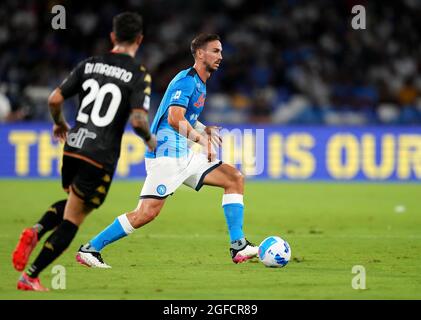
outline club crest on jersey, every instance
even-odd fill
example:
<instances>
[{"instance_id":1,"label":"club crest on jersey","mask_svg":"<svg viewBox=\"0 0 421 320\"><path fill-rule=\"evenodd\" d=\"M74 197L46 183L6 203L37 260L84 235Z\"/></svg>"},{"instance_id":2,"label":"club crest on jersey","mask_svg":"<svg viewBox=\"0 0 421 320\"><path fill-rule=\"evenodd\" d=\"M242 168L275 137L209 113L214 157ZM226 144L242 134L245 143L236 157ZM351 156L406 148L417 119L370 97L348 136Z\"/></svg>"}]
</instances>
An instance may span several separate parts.
<instances>
[{"instance_id":1,"label":"club crest on jersey","mask_svg":"<svg viewBox=\"0 0 421 320\"><path fill-rule=\"evenodd\" d=\"M67 144L72 147L81 149L84 143L87 138L94 139L95 139L97 135L93 132L89 132L86 128L79 128L79 130L75 133L70 133L67 138Z\"/></svg>"},{"instance_id":2,"label":"club crest on jersey","mask_svg":"<svg viewBox=\"0 0 421 320\"><path fill-rule=\"evenodd\" d=\"M156 190L158 194L163 195L166 193L166 186L162 184L160 186L159 184Z\"/></svg>"}]
</instances>

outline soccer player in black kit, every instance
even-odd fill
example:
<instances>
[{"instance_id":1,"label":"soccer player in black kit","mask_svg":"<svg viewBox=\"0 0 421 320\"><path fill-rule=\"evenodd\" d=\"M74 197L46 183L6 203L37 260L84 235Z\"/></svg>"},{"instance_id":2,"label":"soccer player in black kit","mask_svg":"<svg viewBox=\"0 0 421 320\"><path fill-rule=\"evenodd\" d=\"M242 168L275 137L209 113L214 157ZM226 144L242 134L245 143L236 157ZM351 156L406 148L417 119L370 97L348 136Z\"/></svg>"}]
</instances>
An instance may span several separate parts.
<instances>
[{"instance_id":1,"label":"soccer player in black kit","mask_svg":"<svg viewBox=\"0 0 421 320\"><path fill-rule=\"evenodd\" d=\"M69 198L57 202L52 205L37 224L23 231L12 256L13 264L16 270L23 271L30 255L40 238L48 231L55 229L45 242L41 252L26 272L22 273L17 285L18 290L47 291L48 289L41 285L38 275L69 246L77 231L89 212L101 205L104 201L111 183L120 152L121 140L126 124L129 119L134 130L144 141L151 151L156 147L156 137L150 133L147 114L149 108L151 89L151 78L143 66L136 62L134 58L143 38L142 18L139 14L127 12L115 16L113 20L113 30L110 35L114 47L111 52L98 56L91 57L81 62L50 96L48 102L51 115L54 121L53 136L61 141L65 141L62 171L62 185ZM79 98L79 107L74 127L71 130L62 113L62 107L64 100L77 94Z\"/></svg>"}]
</instances>

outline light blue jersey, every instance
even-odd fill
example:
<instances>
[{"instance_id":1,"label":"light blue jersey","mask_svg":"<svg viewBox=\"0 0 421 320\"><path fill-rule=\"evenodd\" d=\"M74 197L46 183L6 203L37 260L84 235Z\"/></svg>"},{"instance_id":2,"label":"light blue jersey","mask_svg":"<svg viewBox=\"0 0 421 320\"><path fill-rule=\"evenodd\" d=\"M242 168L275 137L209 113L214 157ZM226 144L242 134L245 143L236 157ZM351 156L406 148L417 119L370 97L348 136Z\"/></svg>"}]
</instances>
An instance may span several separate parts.
<instances>
[{"instance_id":1,"label":"light blue jersey","mask_svg":"<svg viewBox=\"0 0 421 320\"><path fill-rule=\"evenodd\" d=\"M195 69L191 67L178 73L169 84L167 89L161 102L151 126L151 132L157 136L157 147L153 152L148 151L144 154L146 158L167 157L183 157L187 155L189 151L187 144L187 139L170 126L168 122L169 106L180 106L186 108L185 117L193 127L203 109L206 96L206 85L200 78Z\"/></svg>"}]
</instances>

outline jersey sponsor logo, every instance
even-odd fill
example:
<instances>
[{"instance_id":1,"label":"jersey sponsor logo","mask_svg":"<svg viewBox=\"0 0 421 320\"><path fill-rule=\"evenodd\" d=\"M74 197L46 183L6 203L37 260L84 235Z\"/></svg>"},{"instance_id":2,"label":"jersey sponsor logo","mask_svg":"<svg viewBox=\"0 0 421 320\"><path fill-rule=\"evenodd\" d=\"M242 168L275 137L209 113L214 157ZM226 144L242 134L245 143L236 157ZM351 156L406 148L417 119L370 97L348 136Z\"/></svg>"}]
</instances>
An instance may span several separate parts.
<instances>
[{"instance_id":1,"label":"jersey sponsor logo","mask_svg":"<svg viewBox=\"0 0 421 320\"><path fill-rule=\"evenodd\" d=\"M158 185L158 186L156 190L158 194L163 195L165 194L167 189L165 185L162 184Z\"/></svg>"},{"instance_id":2,"label":"jersey sponsor logo","mask_svg":"<svg viewBox=\"0 0 421 320\"><path fill-rule=\"evenodd\" d=\"M205 95L203 92L198 99L194 104L195 107L199 108L204 106L205 100Z\"/></svg>"},{"instance_id":3,"label":"jersey sponsor logo","mask_svg":"<svg viewBox=\"0 0 421 320\"><path fill-rule=\"evenodd\" d=\"M115 66L102 63L86 63L85 66L84 73L87 74L95 73L115 78L123 81L127 83L131 80L133 76L132 72L126 70L126 69Z\"/></svg>"},{"instance_id":4,"label":"jersey sponsor logo","mask_svg":"<svg viewBox=\"0 0 421 320\"><path fill-rule=\"evenodd\" d=\"M172 99L174 100L178 100L180 97L182 92L181 90L177 90L173 96Z\"/></svg>"},{"instance_id":5,"label":"jersey sponsor logo","mask_svg":"<svg viewBox=\"0 0 421 320\"><path fill-rule=\"evenodd\" d=\"M72 147L81 149L86 139L96 139L97 134L93 132L89 132L86 128L79 128L79 129L76 133L72 133L68 135L67 140L67 144Z\"/></svg>"}]
</instances>

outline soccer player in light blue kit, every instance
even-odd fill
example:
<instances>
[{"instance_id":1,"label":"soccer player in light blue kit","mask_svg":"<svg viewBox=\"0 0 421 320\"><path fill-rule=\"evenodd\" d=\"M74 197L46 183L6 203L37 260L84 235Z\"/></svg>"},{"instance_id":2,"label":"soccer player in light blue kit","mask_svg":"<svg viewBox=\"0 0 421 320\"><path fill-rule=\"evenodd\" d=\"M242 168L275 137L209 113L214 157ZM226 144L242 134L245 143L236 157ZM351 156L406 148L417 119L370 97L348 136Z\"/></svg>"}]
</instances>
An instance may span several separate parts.
<instances>
[{"instance_id":1,"label":"soccer player in light blue kit","mask_svg":"<svg viewBox=\"0 0 421 320\"><path fill-rule=\"evenodd\" d=\"M76 258L78 262L92 267L107 268L111 267L103 261L100 251L107 245L130 234L136 229L152 221L160 212L168 196L174 193L180 185L184 184L198 191L204 185L218 186L224 189L222 204L230 236L230 249L231 257L234 263L240 263L257 256L258 248L246 239L243 232L243 205L244 179L241 173L234 167L224 163L216 158L215 146L220 145L221 141L216 127L206 127L197 120L204 107L206 95L206 82L213 72L217 70L222 60L222 46L218 35L210 34L200 34L191 42L191 51L195 61L194 66L178 73L170 83L161 102L151 127L151 132L156 135L158 143L155 150L146 152L145 157L145 163L147 175L137 208L131 212L120 215L115 221L79 249ZM188 147L193 143L198 143L203 147L204 153L195 153Z\"/></svg>"}]
</instances>

